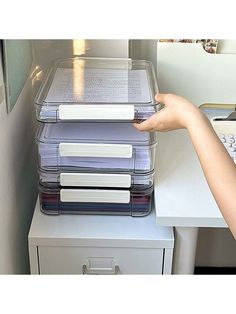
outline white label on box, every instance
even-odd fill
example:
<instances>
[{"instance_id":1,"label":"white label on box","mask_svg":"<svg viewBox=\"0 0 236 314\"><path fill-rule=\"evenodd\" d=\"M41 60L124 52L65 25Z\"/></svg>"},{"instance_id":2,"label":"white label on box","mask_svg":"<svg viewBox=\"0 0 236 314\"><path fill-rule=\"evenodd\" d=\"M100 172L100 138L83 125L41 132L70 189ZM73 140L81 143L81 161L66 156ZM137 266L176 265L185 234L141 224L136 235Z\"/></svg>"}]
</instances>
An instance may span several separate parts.
<instances>
[{"instance_id":1,"label":"white label on box","mask_svg":"<svg viewBox=\"0 0 236 314\"><path fill-rule=\"evenodd\" d=\"M59 155L62 157L75 157L73 156L80 157L103 157L124 158L131 158L132 156L132 145L120 144L99 144L79 143L60 143L59 146Z\"/></svg>"},{"instance_id":2,"label":"white label on box","mask_svg":"<svg viewBox=\"0 0 236 314\"><path fill-rule=\"evenodd\" d=\"M90 187L88 186L99 187L123 187L127 188L131 186L131 176L128 174L109 174L89 173L61 173L60 176L60 182L61 186L81 186L86 187L84 186Z\"/></svg>"},{"instance_id":3,"label":"white label on box","mask_svg":"<svg viewBox=\"0 0 236 314\"><path fill-rule=\"evenodd\" d=\"M89 189L61 189L60 194L60 201L65 202L87 202L96 203L94 202L101 203L122 203L126 204L130 202L130 191L122 190L109 190Z\"/></svg>"},{"instance_id":4,"label":"white label on box","mask_svg":"<svg viewBox=\"0 0 236 314\"><path fill-rule=\"evenodd\" d=\"M59 119L62 120L133 120L135 111L133 105L119 105L114 105L59 105Z\"/></svg>"}]
</instances>

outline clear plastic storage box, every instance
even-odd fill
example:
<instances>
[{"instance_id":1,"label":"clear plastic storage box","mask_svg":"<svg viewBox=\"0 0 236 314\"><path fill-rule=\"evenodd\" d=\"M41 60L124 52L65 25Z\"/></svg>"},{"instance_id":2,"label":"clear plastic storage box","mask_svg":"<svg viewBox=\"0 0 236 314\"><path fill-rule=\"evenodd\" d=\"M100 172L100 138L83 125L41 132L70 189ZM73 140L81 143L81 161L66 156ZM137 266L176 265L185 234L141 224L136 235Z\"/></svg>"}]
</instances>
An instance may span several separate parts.
<instances>
[{"instance_id":1,"label":"clear plastic storage box","mask_svg":"<svg viewBox=\"0 0 236 314\"><path fill-rule=\"evenodd\" d=\"M156 133L140 132L134 128L131 124L127 123L42 123L38 131L36 139L38 144L38 164L40 169L46 171L51 171L72 170L76 172L85 172L89 171L95 173L100 172L125 173L140 173L142 174L151 172L154 168L154 163L156 140Z\"/></svg>"},{"instance_id":2,"label":"clear plastic storage box","mask_svg":"<svg viewBox=\"0 0 236 314\"><path fill-rule=\"evenodd\" d=\"M153 187L144 190L126 189L97 189L75 188L56 188L58 189L48 188L41 185L39 187L39 194L41 207L41 211L47 214L99 214L120 215L143 216L148 215L151 211Z\"/></svg>"},{"instance_id":3,"label":"clear plastic storage box","mask_svg":"<svg viewBox=\"0 0 236 314\"><path fill-rule=\"evenodd\" d=\"M158 91L154 69L152 63L144 60L139 60L108 58L81 58L62 59L54 63L48 74L37 95L35 102L37 120L44 122L51 122L102 121L125 122L130 121L145 120L158 110L158 104L155 100L155 95Z\"/></svg>"}]
</instances>

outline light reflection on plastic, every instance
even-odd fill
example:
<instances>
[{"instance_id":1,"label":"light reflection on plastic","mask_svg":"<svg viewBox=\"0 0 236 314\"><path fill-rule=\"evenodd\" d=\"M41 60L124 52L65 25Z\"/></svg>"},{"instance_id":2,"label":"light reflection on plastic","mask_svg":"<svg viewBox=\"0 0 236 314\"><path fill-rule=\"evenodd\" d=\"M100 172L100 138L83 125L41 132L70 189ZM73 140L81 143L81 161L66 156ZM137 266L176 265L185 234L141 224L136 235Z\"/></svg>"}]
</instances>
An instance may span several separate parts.
<instances>
[{"instance_id":1,"label":"light reflection on plastic","mask_svg":"<svg viewBox=\"0 0 236 314\"><path fill-rule=\"evenodd\" d=\"M87 49L87 47L86 40L73 40L73 53L75 56L84 55Z\"/></svg>"},{"instance_id":2,"label":"light reflection on plastic","mask_svg":"<svg viewBox=\"0 0 236 314\"><path fill-rule=\"evenodd\" d=\"M76 98L77 101L81 101L81 97L83 96L84 92L84 65L85 65L83 60L81 60L79 61L74 63L73 66L73 86L74 94ZM76 56L80 56L85 54L87 48L86 45L86 40L73 40L73 54Z\"/></svg>"},{"instance_id":3,"label":"light reflection on plastic","mask_svg":"<svg viewBox=\"0 0 236 314\"><path fill-rule=\"evenodd\" d=\"M39 80L40 82L42 77L43 71L39 68L41 67L37 65L33 70L30 77L32 81L32 86L36 85L34 84L37 83Z\"/></svg>"}]
</instances>

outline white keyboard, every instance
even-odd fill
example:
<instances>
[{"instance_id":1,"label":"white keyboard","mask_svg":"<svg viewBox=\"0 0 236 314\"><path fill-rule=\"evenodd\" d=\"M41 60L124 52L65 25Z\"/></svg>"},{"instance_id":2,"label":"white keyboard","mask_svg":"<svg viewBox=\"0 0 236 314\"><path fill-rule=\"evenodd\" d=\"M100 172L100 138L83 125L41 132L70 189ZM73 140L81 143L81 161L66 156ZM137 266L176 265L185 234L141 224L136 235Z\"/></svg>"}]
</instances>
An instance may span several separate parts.
<instances>
[{"instance_id":1,"label":"white keyboard","mask_svg":"<svg viewBox=\"0 0 236 314\"><path fill-rule=\"evenodd\" d=\"M230 155L236 164L236 121L214 121L214 119L211 119L211 122L215 130L221 141L224 145Z\"/></svg>"}]
</instances>

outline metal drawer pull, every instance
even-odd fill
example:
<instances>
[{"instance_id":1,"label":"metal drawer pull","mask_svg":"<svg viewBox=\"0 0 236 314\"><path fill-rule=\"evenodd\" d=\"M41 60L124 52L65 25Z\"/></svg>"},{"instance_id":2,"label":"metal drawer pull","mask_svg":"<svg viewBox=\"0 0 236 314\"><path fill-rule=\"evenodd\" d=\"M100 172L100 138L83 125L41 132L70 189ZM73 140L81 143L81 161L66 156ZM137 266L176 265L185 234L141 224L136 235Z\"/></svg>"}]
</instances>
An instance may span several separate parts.
<instances>
[{"instance_id":1,"label":"metal drawer pull","mask_svg":"<svg viewBox=\"0 0 236 314\"><path fill-rule=\"evenodd\" d=\"M86 266L88 265L83 265L82 268L82 274L87 275L116 275L120 273L119 266L117 265L113 266L115 267L107 268L96 268L90 269Z\"/></svg>"}]
</instances>

